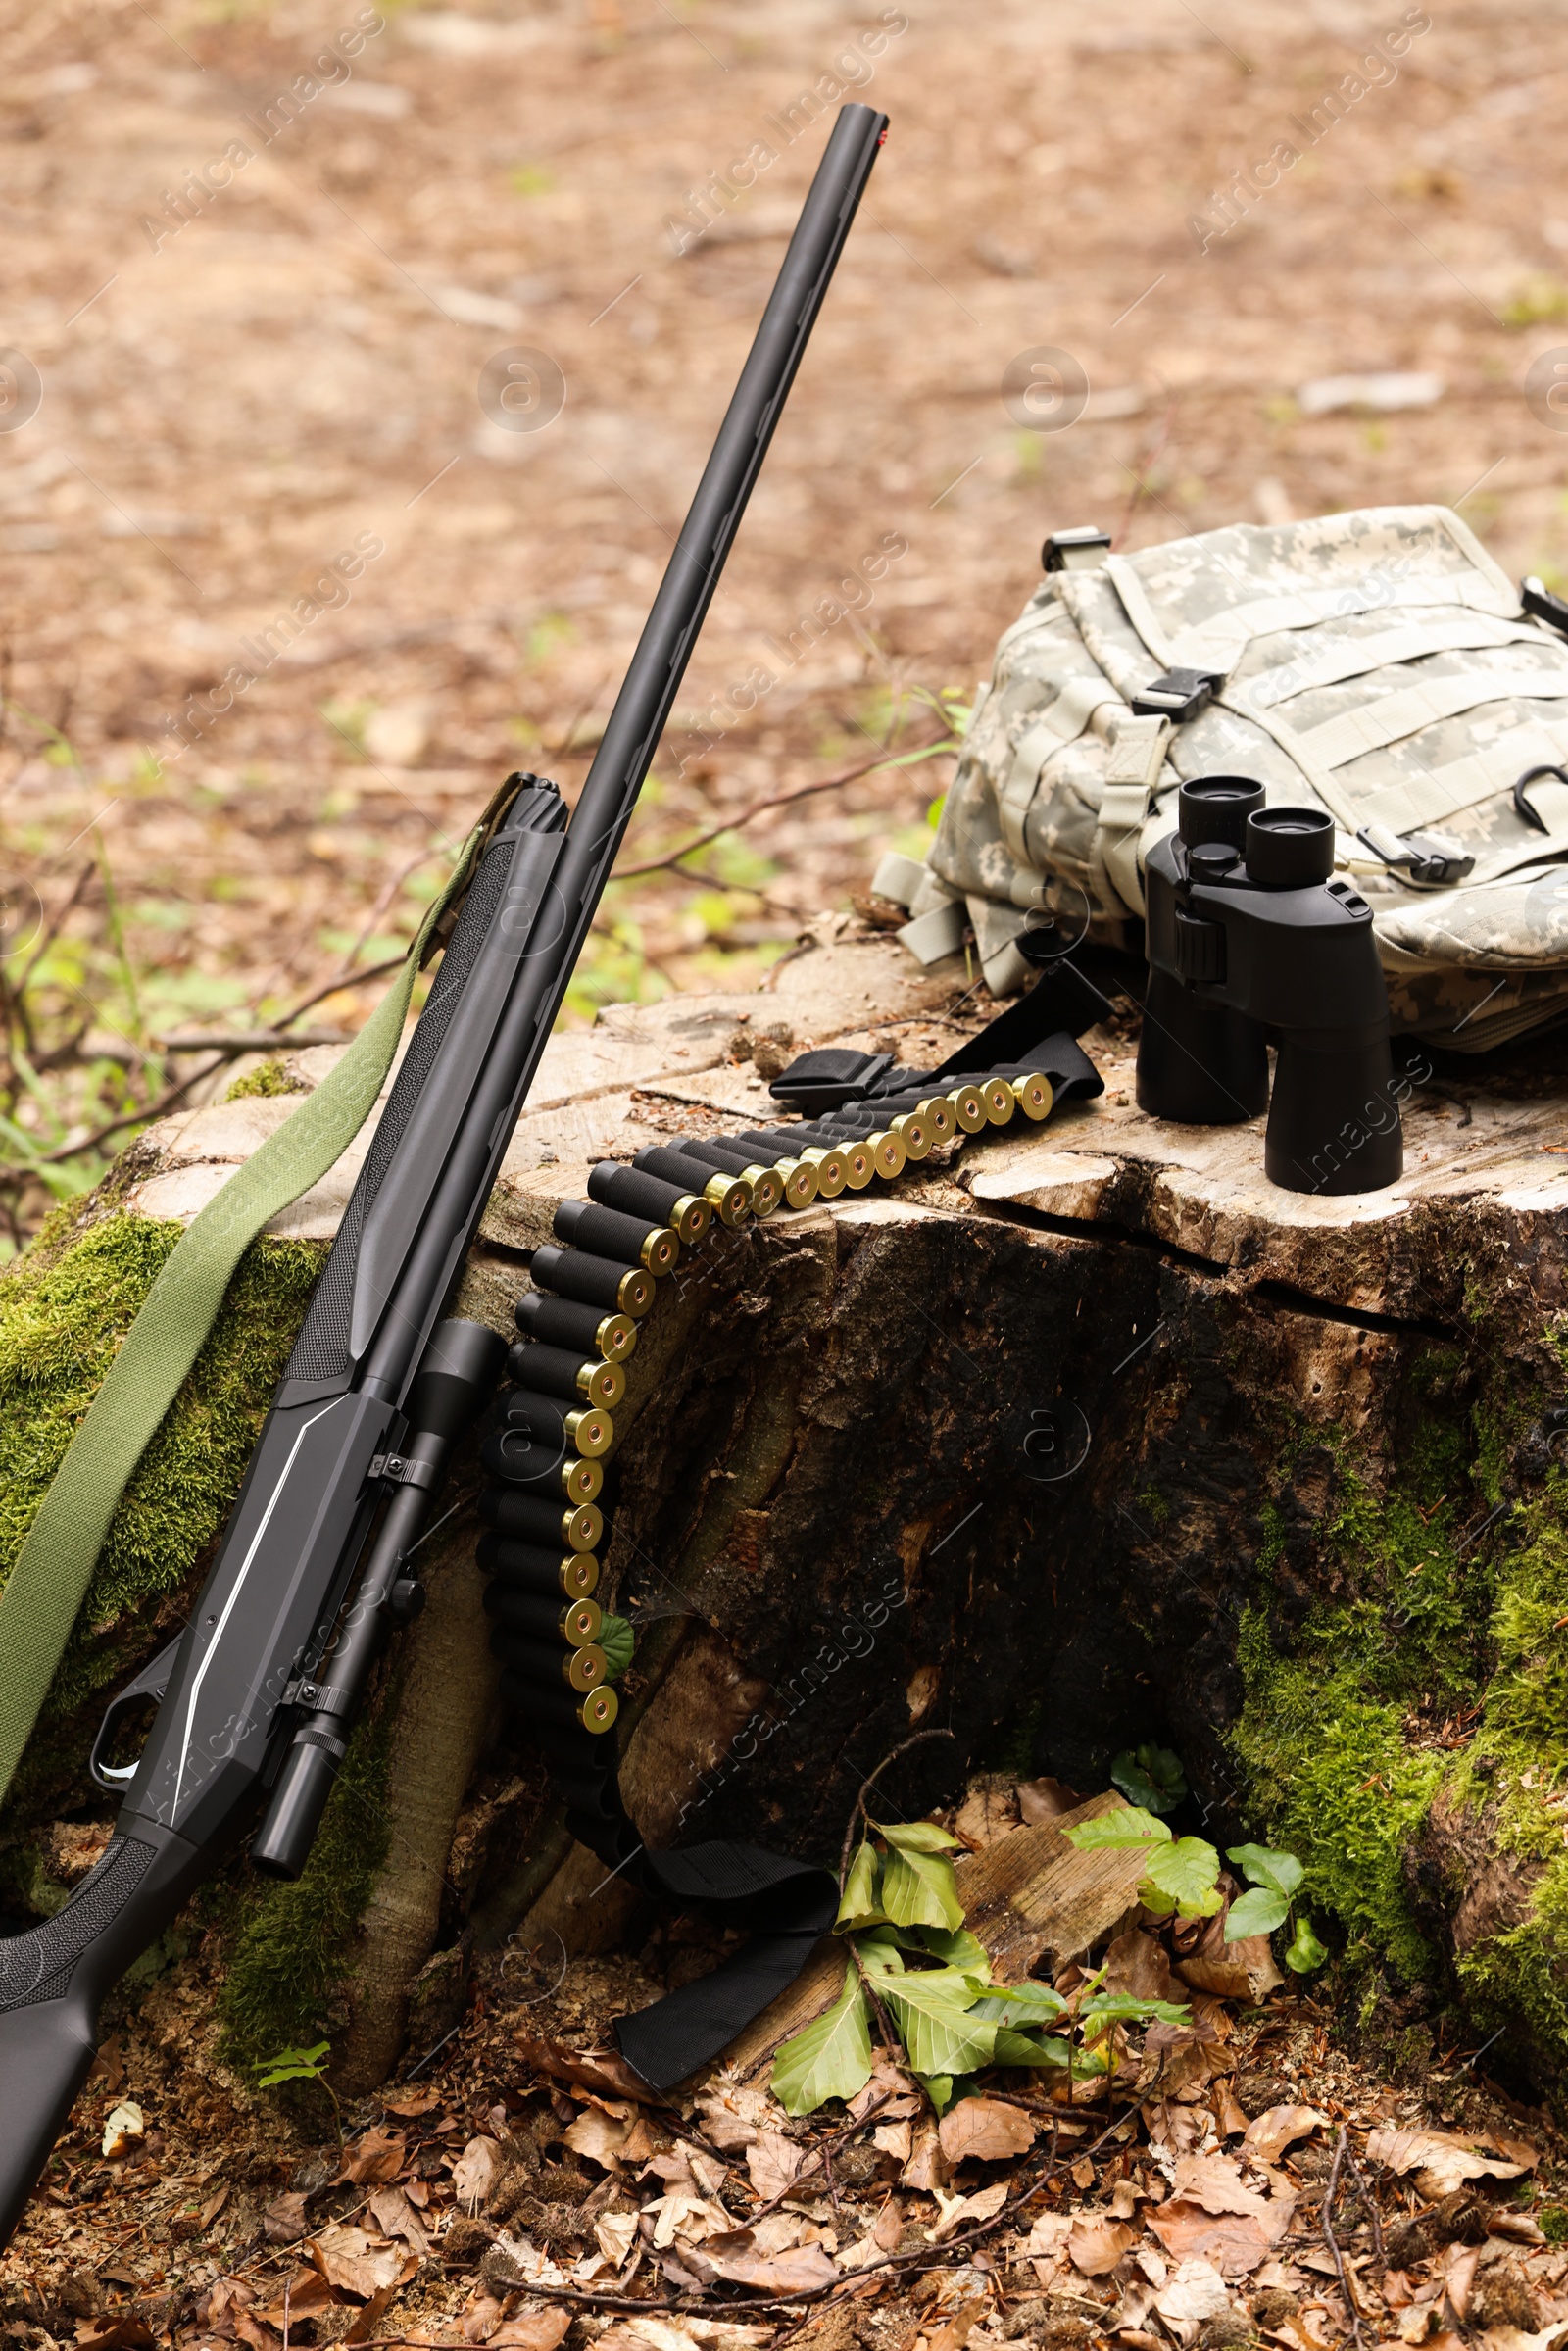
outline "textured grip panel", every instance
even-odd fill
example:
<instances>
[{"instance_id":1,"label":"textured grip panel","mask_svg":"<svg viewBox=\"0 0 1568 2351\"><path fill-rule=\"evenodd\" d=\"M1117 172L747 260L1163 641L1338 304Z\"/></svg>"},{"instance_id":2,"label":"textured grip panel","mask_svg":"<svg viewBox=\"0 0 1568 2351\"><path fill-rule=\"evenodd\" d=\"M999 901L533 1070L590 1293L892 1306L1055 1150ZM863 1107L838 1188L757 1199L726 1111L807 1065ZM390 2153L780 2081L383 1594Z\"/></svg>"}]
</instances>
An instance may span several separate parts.
<instances>
[{"instance_id":1,"label":"textured grip panel","mask_svg":"<svg viewBox=\"0 0 1568 2351\"><path fill-rule=\"evenodd\" d=\"M463 992L503 899L513 859L514 842L508 837L488 849L469 887L459 919L341 1221L340 1228L285 1374L286 1379L315 1383L340 1379L350 1367L349 1338L359 1244L364 1225L447 1035Z\"/></svg>"},{"instance_id":2,"label":"textured grip panel","mask_svg":"<svg viewBox=\"0 0 1568 2351\"><path fill-rule=\"evenodd\" d=\"M88 1946L104 1934L134 1895L157 1856L152 1845L117 1837L110 1842L103 1857L68 1904L48 1920L15 1937L0 1939L0 2013L64 1997L75 1967Z\"/></svg>"}]
</instances>

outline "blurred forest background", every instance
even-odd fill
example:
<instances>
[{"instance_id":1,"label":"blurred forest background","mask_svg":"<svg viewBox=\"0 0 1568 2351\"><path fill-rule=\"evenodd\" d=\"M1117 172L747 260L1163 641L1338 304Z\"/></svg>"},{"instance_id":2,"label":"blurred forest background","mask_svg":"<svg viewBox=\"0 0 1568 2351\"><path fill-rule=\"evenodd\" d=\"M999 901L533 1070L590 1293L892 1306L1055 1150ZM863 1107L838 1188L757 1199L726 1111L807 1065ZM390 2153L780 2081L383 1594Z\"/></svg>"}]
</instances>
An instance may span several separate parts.
<instances>
[{"instance_id":1,"label":"blurred forest background","mask_svg":"<svg viewBox=\"0 0 1568 2351\"><path fill-rule=\"evenodd\" d=\"M1567 418L1541 389L1568 336L1568 209L1558 152L1568 66L1564 8L1153 0L487 0L482 10L348 0L13 0L0 21L0 1251L86 1185L153 1108L226 1086L248 1038L352 1033L496 782L517 763L579 784L842 94L885 108L894 126L575 984L568 1017L674 987L749 986L821 910L849 907L883 844L918 851L976 680L1036 579L1044 530L1095 521L1131 547L1189 531L1394 500L1453 503L1511 570L1568 571ZM1004 393L1040 350L1080 400Z\"/></svg>"}]
</instances>

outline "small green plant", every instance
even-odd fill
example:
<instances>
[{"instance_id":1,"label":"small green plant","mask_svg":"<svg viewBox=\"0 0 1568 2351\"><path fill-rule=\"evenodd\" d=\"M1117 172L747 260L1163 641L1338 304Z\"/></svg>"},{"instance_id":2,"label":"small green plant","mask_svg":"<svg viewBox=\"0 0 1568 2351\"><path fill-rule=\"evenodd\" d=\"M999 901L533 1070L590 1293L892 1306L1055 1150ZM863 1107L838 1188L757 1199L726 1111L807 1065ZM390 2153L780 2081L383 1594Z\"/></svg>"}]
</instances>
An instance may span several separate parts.
<instances>
[{"instance_id":1,"label":"small green plant","mask_svg":"<svg viewBox=\"0 0 1568 2351\"><path fill-rule=\"evenodd\" d=\"M975 2088L975 2077L990 2067L1059 2069L1070 2082L1106 2076L1117 2061L1116 2026L1189 2020L1187 2007L1102 1991L1103 1968L1067 1996L1039 1982L997 1985L984 1948L965 1927L950 1851L958 1841L932 1822L883 1824L866 1819L867 1834L844 1864L837 1928L851 1946L843 1989L832 2010L777 2050L771 2087L791 2114L808 2114L830 2097L853 2098L871 2077L873 2016L924 2087L939 2115Z\"/></svg>"},{"instance_id":2,"label":"small green plant","mask_svg":"<svg viewBox=\"0 0 1568 2351\"><path fill-rule=\"evenodd\" d=\"M1170 1812L1189 1792L1181 1761L1174 1752L1150 1743L1133 1750L1124 1750L1111 1761L1110 1778L1129 1802L1158 1816Z\"/></svg>"},{"instance_id":3,"label":"small green plant","mask_svg":"<svg viewBox=\"0 0 1568 2351\"><path fill-rule=\"evenodd\" d=\"M324 2039L311 2048L284 2048L260 2063L256 2070L259 2088L273 2088L290 2082L306 2081L319 2083L331 2101L340 2151L343 2145L342 2114L339 2102L326 2074L331 2052L330 2042Z\"/></svg>"},{"instance_id":4,"label":"small green plant","mask_svg":"<svg viewBox=\"0 0 1568 2351\"><path fill-rule=\"evenodd\" d=\"M606 1679L612 1682L618 1680L632 1663L636 1643L634 1628L628 1619L611 1613L603 1618L598 1644L604 1651L607 1662Z\"/></svg>"},{"instance_id":5,"label":"small green plant","mask_svg":"<svg viewBox=\"0 0 1568 2351\"><path fill-rule=\"evenodd\" d=\"M1311 1973L1326 1962L1330 1954L1320 1942L1306 1914L1294 1917L1294 1899L1304 1879L1304 1868L1296 1855L1249 1843L1227 1849L1227 1858L1242 1869L1250 1888L1231 1905L1223 1932L1229 1943L1259 1934L1269 1934L1292 1922L1293 1937L1285 1952L1285 1964L1298 1974Z\"/></svg>"}]
</instances>

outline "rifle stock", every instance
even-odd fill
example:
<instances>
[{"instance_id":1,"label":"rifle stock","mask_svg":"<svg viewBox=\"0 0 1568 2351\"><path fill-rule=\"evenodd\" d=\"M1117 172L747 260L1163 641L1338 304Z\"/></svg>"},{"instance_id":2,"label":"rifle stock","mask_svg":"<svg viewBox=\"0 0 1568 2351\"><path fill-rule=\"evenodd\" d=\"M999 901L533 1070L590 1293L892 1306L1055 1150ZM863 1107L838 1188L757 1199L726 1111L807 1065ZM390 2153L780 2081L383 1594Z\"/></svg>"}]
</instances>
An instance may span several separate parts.
<instances>
[{"instance_id":1,"label":"rifle stock","mask_svg":"<svg viewBox=\"0 0 1568 2351\"><path fill-rule=\"evenodd\" d=\"M886 129L886 118L854 103L842 108L715 444L569 824L555 786L524 776L488 841L331 1250L215 1562L188 1625L108 1851L60 1913L0 1946L0 2065L7 2128L0 2137L0 2238L9 2237L91 2063L101 1997L250 1825L269 1787L278 1788L262 1859L284 1874L296 1874L332 1776L304 1750L341 1748L377 1641L401 1616L394 1599L416 1512L401 1512L404 1440L422 1426L416 1381L454 1341L431 1336L481 1214L682 678L695 641ZM382 1526L362 1578L360 1618L342 1608L377 1514ZM441 1462L438 1447L419 1471L426 1503Z\"/></svg>"}]
</instances>

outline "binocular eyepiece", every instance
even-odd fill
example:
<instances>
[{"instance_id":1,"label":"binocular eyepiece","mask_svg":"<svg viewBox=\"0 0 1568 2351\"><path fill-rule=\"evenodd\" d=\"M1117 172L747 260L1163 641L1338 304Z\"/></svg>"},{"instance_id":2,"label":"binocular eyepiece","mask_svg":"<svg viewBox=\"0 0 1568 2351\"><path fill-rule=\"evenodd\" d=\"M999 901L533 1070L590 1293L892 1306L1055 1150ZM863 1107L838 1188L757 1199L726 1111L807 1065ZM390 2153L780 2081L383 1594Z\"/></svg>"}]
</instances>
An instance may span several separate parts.
<instances>
[{"instance_id":1,"label":"binocular eyepiece","mask_svg":"<svg viewBox=\"0 0 1568 2351\"><path fill-rule=\"evenodd\" d=\"M1149 982L1138 1059L1139 1105L1153 1116L1200 1126L1239 1123L1269 1110L1263 1164L1271 1182L1297 1193L1337 1195L1375 1191L1396 1182L1402 1169L1402 1138L1390 1046L1387 995L1368 904L1346 882L1333 879L1334 825L1326 811L1302 808L1265 808L1263 786L1250 778L1217 775L1182 784L1177 831L1154 846L1146 872ZM1273 1032L1279 1057L1270 1101L1266 1045Z\"/></svg>"}]
</instances>

